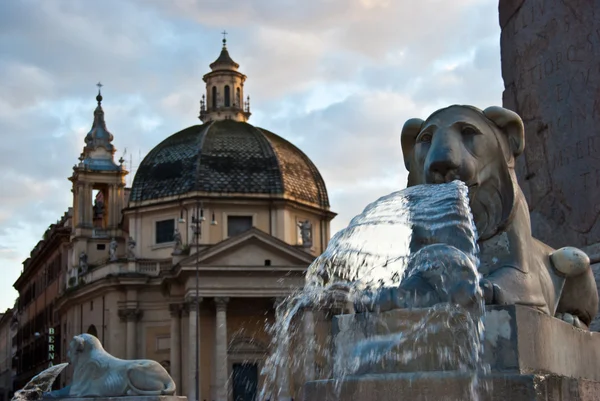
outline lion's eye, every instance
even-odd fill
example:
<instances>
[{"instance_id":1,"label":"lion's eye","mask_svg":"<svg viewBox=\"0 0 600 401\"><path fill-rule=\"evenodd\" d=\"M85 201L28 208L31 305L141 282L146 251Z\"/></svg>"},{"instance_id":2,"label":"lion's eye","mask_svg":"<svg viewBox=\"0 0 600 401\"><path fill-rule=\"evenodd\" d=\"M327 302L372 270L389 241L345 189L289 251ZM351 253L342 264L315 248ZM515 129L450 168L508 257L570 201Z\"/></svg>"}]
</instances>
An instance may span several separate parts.
<instances>
[{"instance_id":1,"label":"lion's eye","mask_svg":"<svg viewBox=\"0 0 600 401\"><path fill-rule=\"evenodd\" d=\"M468 127L463 127L461 131L463 135L469 136L473 136L478 134L478 133L474 128L470 127L466 126Z\"/></svg>"},{"instance_id":2,"label":"lion's eye","mask_svg":"<svg viewBox=\"0 0 600 401\"><path fill-rule=\"evenodd\" d=\"M432 138L432 134L428 132L422 132L417 138L417 142L422 143L427 143L431 142Z\"/></svg>"}]
</instances>

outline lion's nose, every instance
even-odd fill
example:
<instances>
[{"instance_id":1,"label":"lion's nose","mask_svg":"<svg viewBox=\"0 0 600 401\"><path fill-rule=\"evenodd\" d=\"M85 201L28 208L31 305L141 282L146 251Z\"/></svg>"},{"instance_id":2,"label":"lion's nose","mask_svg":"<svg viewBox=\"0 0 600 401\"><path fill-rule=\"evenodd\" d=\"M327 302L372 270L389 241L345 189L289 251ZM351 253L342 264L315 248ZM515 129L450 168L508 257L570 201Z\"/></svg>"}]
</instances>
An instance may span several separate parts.
<instances>
[{"instance_id":1,"label":"lion's nose","mask_svg":"<svg viewBox=\"0 0 600 401\"><path fill-rule=\"evenodd\" d=\"M438 159L430 162L428 170L429 174L428 174L434 183L443 183L451 181L455 179L459 168L458 164L448 159Z\"/></svg>"}]
</instances>

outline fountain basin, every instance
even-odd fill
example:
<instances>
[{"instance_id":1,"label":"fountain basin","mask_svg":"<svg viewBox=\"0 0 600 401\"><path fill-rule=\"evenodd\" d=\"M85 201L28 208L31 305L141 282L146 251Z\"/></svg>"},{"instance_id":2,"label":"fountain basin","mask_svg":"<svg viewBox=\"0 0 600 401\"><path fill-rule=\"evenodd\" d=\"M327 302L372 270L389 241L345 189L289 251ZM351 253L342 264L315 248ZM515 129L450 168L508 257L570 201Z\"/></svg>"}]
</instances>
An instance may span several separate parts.
<instances>
[{"instance_id":1,"label":"fountain basin","mask_svg":"<svg viewBox=\"0 0 600 401\"><path fill-rule=\"evenodd\" d=\"M420 372L412 373L364 375L346 378L338 391L333 380L316 381L307 383L304 389L304 401L364 401L368 400L387 401L409 400L414 401L458 401L471 400L469 393L470 378L468 374L453 372ZM597 382L554 375L497 373L484 376L480 381L479 401L596 401L600 399L598 392L600 388Z\"/></svg>"},{"instance_id":2,"label":"fountain basin","mask_svg":"<svg viewBox=\"0 0 600 401\"><path fill-rule=\"evenodd\" d=\"M463 395L469 387L471 374L459 371L456 361L462 359L457 355L468 333L461 326L452 324L457 317L438 313L427 321L429 327L441 321L451 324L438 324L438 329L417 341L408 341L394 348L394 354L413 355L409 360L360 361L354 375L344 377L340 375L348 365L357 361L354 356L369 349L364 342L366 338L389 338L390 334L409 330L431 312L424 309L412 310L395 310L379 314L340 315L333 318L332 325L334 361L334 379L308 382L304 390L305 401L345 400L395 400L400 399L423 400L454 400L469 399ZM528 307L511 305L507 306L490 306L486 308L483 360L489 365L490 373L481 377L480 384L491 384L494 390L487 395L483 390L479 400L513 399L520 400L600 400L600 333L586 331ZM418 341L427 342L427 348L418 349ZM337 382L339 393L333 391Z\"/></svg>"}]
</instances>

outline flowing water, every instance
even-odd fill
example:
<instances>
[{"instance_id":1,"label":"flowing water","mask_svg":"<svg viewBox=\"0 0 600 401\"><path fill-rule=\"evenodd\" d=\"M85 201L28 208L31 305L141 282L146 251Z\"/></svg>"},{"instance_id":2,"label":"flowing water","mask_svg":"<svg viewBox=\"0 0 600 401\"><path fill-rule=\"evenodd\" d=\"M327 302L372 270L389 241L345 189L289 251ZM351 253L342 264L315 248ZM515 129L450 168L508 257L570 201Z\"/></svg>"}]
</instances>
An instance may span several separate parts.
<instances>
[{"instance_id":1,"label":"flowing water","mask_svg":"<svg viewBox=\"0 0 600 401\"><path fill-rule=\"evenodd\" d=\"M268 327L272 339L271 352L263 367L264 383L259 396L260 400L289 399L288 383L298 389L306 380L333 379L338 390L345 377L364 373L391 372L411 372L416 361L424 357L435 361L434 370L452 370L470 374L472 379L466 397L477 400L478 375L488 371L482 360L484 304L478 284L476 232L469 206L468 189L461 181L446 184L415 186L383 197L369 205L342 230L332 238L327 248L308 269L305 288L287 298L277 307L275 323ZM368 311L360 326L357 320L338 320L337 335L331 336L331 328L324 324L333 314L352 313L355 308ZM409 319L389 322L380 316L380 310L422 308ZM436 294L425 294L419 290L419 280L427 282ZM452 341L440 341L444 336Z\"/></svg>"},{"instance_id":2,"label":"flowing water","mask_svg":"<svg viewBox=\"0 0 600 401\"><path fill-rule=\"evenodd\" d=\"M45 394L51 391L52 386L56 379L62 371L69 363L63 363L51 366L34 377L26 384L24 388L15 392L12 401L34 401L41 400Z\"/></svg>"}]
</instances>

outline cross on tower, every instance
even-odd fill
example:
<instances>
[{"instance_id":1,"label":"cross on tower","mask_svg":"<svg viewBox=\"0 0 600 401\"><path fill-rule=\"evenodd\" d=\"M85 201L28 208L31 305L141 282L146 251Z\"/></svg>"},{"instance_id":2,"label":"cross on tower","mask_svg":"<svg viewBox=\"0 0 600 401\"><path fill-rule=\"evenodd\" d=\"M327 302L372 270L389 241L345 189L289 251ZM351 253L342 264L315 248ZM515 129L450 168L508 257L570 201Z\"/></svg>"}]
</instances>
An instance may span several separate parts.
<instances>
[{"instance_id":1,"label":"cross on tower","mask_svg":"<svg viewBox=\"0 0 600 401\"><path fill-rule=\"evenodd\" d=\"M103 87L103 84L100 83L102 82L98 82L96 85L99 89L99 94L101 90L101 87Z\"/></svg>"},{"instance_id":2,"label":"cross on tower","mask_svg":"<svg viewBox=\"0 0 600 401\"><path fill-rule=\"evenodd\" d=\"M222 32L223 38L223 40L226 41L226 35L228 34L225 30Z\"/></svg>"}]
</instances>

